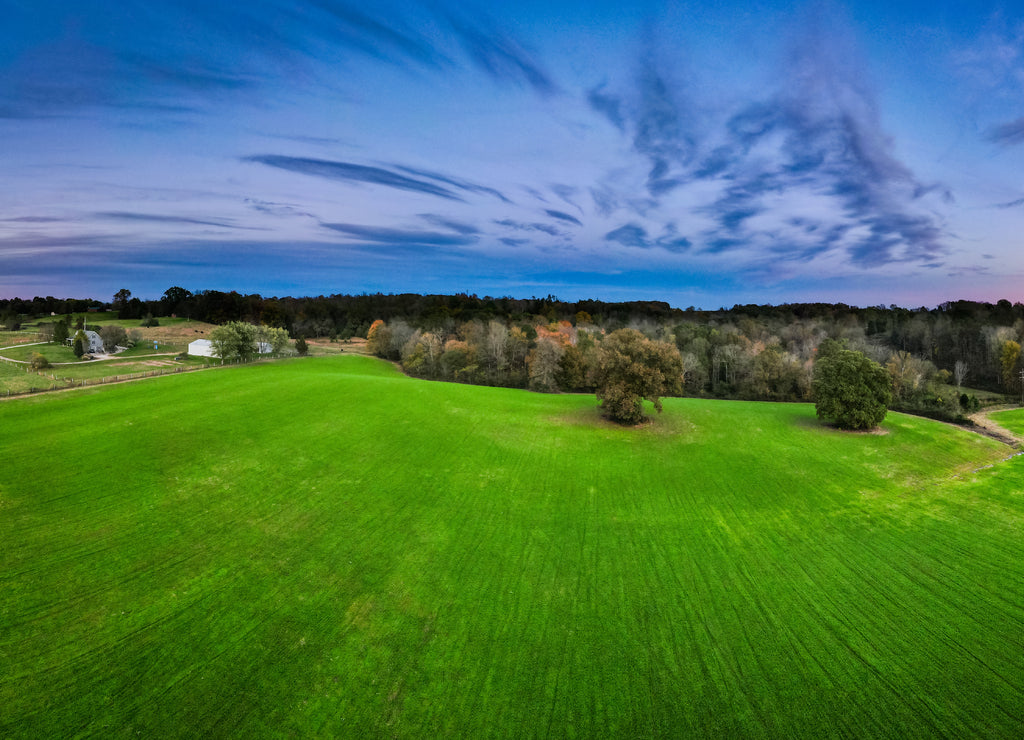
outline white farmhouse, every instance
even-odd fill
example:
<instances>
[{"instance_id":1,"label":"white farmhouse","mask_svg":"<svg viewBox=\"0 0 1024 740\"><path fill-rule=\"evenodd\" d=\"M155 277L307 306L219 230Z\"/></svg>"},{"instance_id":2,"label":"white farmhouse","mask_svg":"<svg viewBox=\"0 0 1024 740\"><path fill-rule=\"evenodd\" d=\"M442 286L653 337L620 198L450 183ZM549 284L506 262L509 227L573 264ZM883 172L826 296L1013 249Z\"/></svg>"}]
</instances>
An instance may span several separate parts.
<instances>
[{"instance_id":1,"label":"white farmhouse","mask_svg":"<svg viewBox=\"0 0 1024 740\"><path fill-rule=\"evenodd\" d=\"M103 344L102 340L97 332L90 330L84 330L85 340L83 349L85 353L96 354L103 353ZM67 346L73 346L76 333L66 339Z\"/></svg>"}]
</instances>

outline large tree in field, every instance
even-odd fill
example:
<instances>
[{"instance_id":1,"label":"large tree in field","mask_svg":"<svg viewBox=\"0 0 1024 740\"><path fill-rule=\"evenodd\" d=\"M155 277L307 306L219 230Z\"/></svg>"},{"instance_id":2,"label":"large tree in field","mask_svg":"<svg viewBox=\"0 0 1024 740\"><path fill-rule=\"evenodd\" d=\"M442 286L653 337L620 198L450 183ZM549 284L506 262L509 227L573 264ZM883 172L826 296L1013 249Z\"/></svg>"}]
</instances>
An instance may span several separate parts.
<instances>
[{"instance_id":1,"label":"large tree in field","mask_svg":"<svg viewBox=\"0 0 1024 740\"><path fill-rule=\"evenodd\" d=\"M843 429L861 430L874 428L885 418L891 398L892 382L888 372L877 363L858 352L845 349L831 348L815 361L812 385L817 415Z\"/></svg>"},{"instance_id":2,"label":"large tree in field","mask_svg":"<svg viewBox=\"0 0 1024 740\"><path fill-rule=\"evenodd\" d=\"M610 334L601 344L597 372L597 396L606 417L621 424L638 424L644 419L643 400L650 400L658 412L662 411L661 397L667 395L682 395L683 368L680 354L674 345L651 340L635 329L620 329Z\"/></svg>"},{"instance_id":3,"label":"large tree in field","mask_svg":"<svg viewBox=\"0 0 1024 740\"><path fill-rule=\"evenodd\" d=\"M215 355L221 359L228 360L249 361L257 355L257 327L244 322L229 322L212 330L209 337Z\"/></svg>"}]
</instances>

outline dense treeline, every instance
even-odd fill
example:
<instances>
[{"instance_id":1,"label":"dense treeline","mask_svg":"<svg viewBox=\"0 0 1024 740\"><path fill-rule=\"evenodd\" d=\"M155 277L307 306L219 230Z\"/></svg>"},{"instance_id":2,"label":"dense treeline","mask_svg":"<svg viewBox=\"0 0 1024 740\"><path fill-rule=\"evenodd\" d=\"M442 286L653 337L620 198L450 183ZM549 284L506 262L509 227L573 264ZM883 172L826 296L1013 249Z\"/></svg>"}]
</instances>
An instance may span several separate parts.
<instances>
[{"instance_id":1,"label":"dense treeline","mask_svg":"<svg viewBox=\"0 0 1024 740\"><path fill-rule=\"evenodd\" d=\"M675 310L659 304L589 304L593 314L576 304L552 302L543 313L441 320L410 316L377 321L368 332L372 352L401 363L408 373L428 378L533 388L537 390L593 391L602 369L602 342L609 333L624 326L676 347L683 362L686 395L785 401L811 400L813 368L818 348L828 338L883 365L892 382L892 408L947 419L958 419L978 407L978 399L964 388L1004 393L1020 392L1024 306L1003 301L997 304L960 302L944 304L935 310L817 304L774 306L742 306L717 311Z\"/></svg>"},{"instance_id":2,"label":"dense treeline","mask_svg":"<svg viewBox=\"0 0 1024 740\"><path fill-rule=\"evenodd\" d=\"M0 300L0 315L16 322L20 316L78 312L97 306L116 310L122 319L175 315L216 323L240 321L286 329L292 337L368 337L376 353L401 363L407 372L421 377L549 390L593 391L603 337L620 328L634 328L650 338L675 345L683 361L686 395L773 400L810 400L811 374L817 348L826 339L835 339L885 366L893 382L893 407L952 419L973 405L970 396L959 392L964 387L1000 393L1020 393L1021 344L1024 339L1024 305L1003 300L996 303L953 301L931 309L876 306L863 308L840 304L739 305L712 311L674 308L663 302L561 301L554 297L521 299L457 295L377 294L271 298L221 291L192 292L173 286L157 301L142 301L121 289L110 303L46 298Z\"/></svg>"}]
</instances>

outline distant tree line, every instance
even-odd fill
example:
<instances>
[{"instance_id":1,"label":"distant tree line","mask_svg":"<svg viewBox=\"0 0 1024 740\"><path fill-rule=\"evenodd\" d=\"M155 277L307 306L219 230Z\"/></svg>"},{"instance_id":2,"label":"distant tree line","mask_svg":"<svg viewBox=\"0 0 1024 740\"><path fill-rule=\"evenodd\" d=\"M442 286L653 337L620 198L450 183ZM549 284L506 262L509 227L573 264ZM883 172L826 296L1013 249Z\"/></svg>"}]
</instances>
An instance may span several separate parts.
<instances>
[{"instance_id":1,"label":"distant tree line","mask_svg":"<svg viewBox=\"0 0 1024 740\"><path fill-rule=\"evenodd\" d=\"M292 337L368 338L376 354L401 363L406 372L422 377L553 391L595 391L603 340L618 329L634 329L647 338L675 346L682 362L685 395L727 398L806 401L812 398L813 365L819 345L830 338L882 365L890 375L892 408L954 419L978 403L965 388L1010 394L1020 393L1021 346L1024 341L1024 304L951 301L931 309L818 303L736 306L714 310L680 309L658 301L608 302L593 300L561 301L553 296L523 299L469 295L370 294L280 298L209 290L194 292L172 286L159 300L140 300L123 288L110 303L46 298L0 300L0 316L32 316L83 311L96 305L116 311L122 319L175 315L218 324L241 322L284 329Z\"/></svg>"},{"instance_id":2,"label":"distant tree line","mask_svg":"<svg viewBox=\"0 0 1024 740\"><path fill-rule=\"evenodd\" d=\"M806 304L779 306L741 306L715 311L679 310L656 304L549 303L541 313L479 316L461 321L432 315L378 319L367 332L371 352L400 363L407 372L417 376L463 382L526 387L544 391L596 391L605 366L607 339L620 329L632 329L648 339L671 345L678 351L683 377L682 395L756 400L813 401L814 368L820 346L832 339L844 351L860 355L884 369L888 380L888 403L891 408L955 421L979 407L971 388L1007 394L1020 392L1024 306L1003 301L995 304L965 302L947 303L933 310L892 307L855 308L841 304ZM853 362L851 355L842 355L847 365ZM485 300L486 307L501 304Z\"/></svg>"}]
</instances>

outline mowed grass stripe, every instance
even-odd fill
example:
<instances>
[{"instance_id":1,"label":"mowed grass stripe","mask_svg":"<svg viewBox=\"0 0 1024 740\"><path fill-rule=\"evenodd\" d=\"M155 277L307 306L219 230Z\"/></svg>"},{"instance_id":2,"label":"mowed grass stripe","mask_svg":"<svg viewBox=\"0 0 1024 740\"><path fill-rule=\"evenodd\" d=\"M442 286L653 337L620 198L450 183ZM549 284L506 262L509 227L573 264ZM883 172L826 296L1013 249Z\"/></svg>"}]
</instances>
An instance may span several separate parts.
<instances>
[{"instance_id":1,"label":"mowed grass stripe","mask_svg":"<svg viewBox=\"0 0 1024 740\"><path fill-rule=\"evenodd\" d=\"M943 425L891 414L885 436L845 434L819 426L810 406L676 400L647 428L626 431L600 422L591 396L551 396L410 380L369 358L339 357L224 370L20 401L0 406L0 443L13 461L0 471L0 730L5 736L252 735L521 737L730 735L759 736L1013 734L1022 729L1024 630L1021 458L1000 464L1005 447Z\"/></svg>"}]
</instances>

